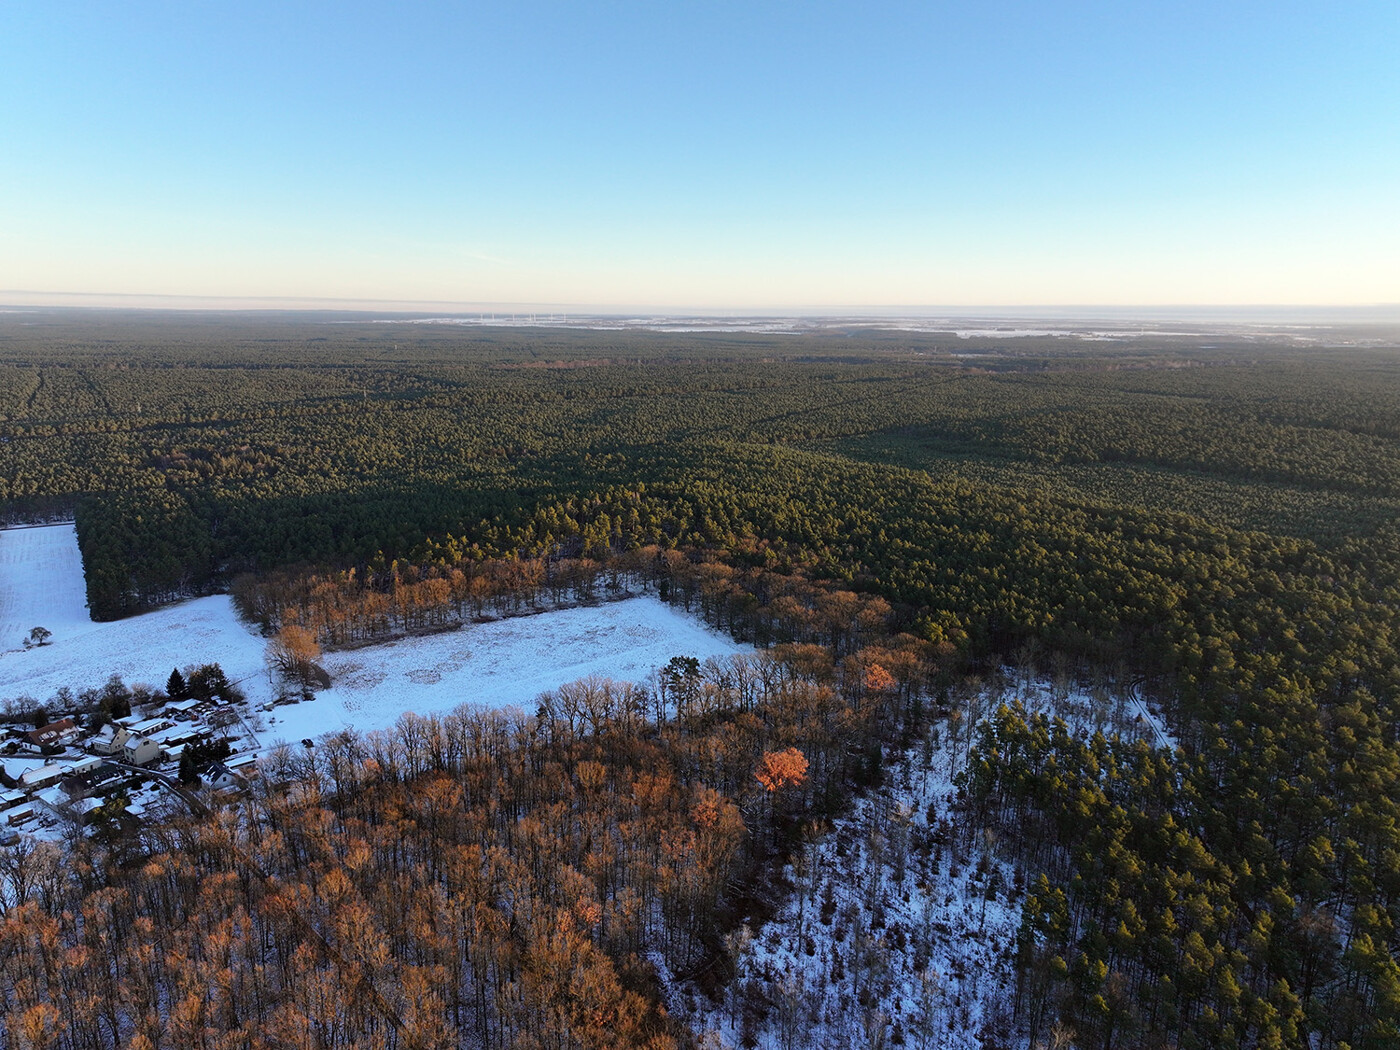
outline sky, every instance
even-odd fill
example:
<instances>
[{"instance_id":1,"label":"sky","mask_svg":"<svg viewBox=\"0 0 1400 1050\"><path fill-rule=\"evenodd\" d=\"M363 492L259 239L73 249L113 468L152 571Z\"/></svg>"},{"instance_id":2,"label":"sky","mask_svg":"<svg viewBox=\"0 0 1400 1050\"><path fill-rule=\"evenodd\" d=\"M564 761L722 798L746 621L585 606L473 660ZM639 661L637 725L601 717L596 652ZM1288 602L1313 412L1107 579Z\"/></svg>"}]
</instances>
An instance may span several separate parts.
<instances>
[{"instance_id":1,"label":"sky","mask_svg":"<svg viewBox=\"0 0 1400 1050\"><path fill-rule=\"evenodd\" d=\"M1400 3L1257 2L772 2L304 2L8 0L0 8L0 303L39 301L37 293L517 304L718 308L1078 304L1367 304L1400 302Z\"/></svg>"}]
</instances>

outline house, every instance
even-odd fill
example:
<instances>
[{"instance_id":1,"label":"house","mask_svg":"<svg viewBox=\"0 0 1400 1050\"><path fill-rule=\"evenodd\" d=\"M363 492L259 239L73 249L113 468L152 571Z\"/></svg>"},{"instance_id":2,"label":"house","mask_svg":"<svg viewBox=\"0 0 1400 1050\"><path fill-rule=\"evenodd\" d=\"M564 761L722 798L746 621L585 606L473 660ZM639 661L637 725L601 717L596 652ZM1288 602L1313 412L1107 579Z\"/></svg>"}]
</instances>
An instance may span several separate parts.
<instances>
[{"instance_id":1,"label":"house","mask_svg":"<svg viewBox=\"0 0 1400 1050\"><path fill-rule=\"evenodd\" d=\"M55 783L68 773L69 763L57 763L29 769L20 778L19 783L22 788L30 792L44 788Z\"/></svg>"},{"instance_id":2,"label":"house","mask_svg":"<svg viewBox=\"0 0 1400 1050\"><path fill-rule=\"evenodd\" d=\"M131 734L124 726L109 724L101 727L97 735L90 741L89 746L92 751L104 755L118 755L124 747Z\"/></svg>"},{"instance_id":3,"label":"house","mask_svg":"<svg viewBox=\"0 0 1400 1050\"><path fill-rule=\"evenodd\" d=\"M24 803L27 797L24 792L16 790L11 791L0 792L0 812L16 807Z\"/></svg>"},{"instance_id":4,"label":"house","mask_svg":"<svg viewBox=\"0 0 1400 1050\"><path fill-rule=\"evenodd\" d=\"M88 756L68 763L67 775L74 776L87 776L97 771L103 764L101 758L94 756Z\"/></svg>"},{"instance_id":5,"label":"house","mask_svg":"<svg viewBox=\"0 0 1400 1050\"><path fill-rule=\"evenodd\" d=\"M191 698L184 700L167 704L164 710L166 715L183 720L190 720L196 717L204 705L197 699Z\"/></svg>"},{"instance_id":6,"label":"house","mask_svg":"<svg viewBox=\"0 0 1400 1050\"><path fill-rule=\"evenodd\" d=\"M125 778L127 774L119 768L106 761L102 757L92 756L71 764L66 775L59 783L72 799L79 799L109 791L115 786L114 782Z\"/></svg>"},{"instance_id":7,"label":"house","mask_svg":"<svg viewBox=\"0 0 1400 1050\"><path fill-rule=\"evenodd\" d=\"M252 752L233 756L225 760L223 764L230 772L247 779L258 775L258 755Z\"/></svg>"},{"instance_id":8,"label":"house","mask_svg":"<svg viewBox=\"0 0 1400 1050\"><path fill-rule=\"evenodd\" d=\"M92 797L71 800L69 804L69 814L82 825L87 825L93 818L93 814L105 804L100 800Z\"/></svg>"},{"instance_id":9,"label":"house","mask_svg":"<svg viewBox=\"0 0 1400 1050\"><path fill-rule=\"evenodd\" d=\"M52 787L36 794L34 801L38 806L61 818L72 819L81 824L87 824L93 811L99 808L102 804L99 800L91 798L72 798L59 787Z\"/></svg>"},{"instance_id":10,"label":"house","mask_svg":"<svg viewBox=\"0 0 1400 1050\"><path fill-rule=\"evenodd\" d=\"M139 736L146 736L159 731L170 728L176 724L172 719L158 716L137 723L128 727L132 735Z\"/></svg>"},{"instance_id":11,"label":"house","mask_svg":"<svg viewBox=\"0 0 1400 1050\"><path fill-rule=\"evenodd\" d=\"M214 763L206 773L206 783L215 790L238 790L247 786L246 782L242 776L234 772L222 763Z\"/></svg>"},{"instance_id":12,"label":"house","mask_svg":"<svg viewBox=\"0 0 1400 1050\"><path fill-rule=\"evenodd\" d=\"M174 726L149 734L149 738L164 748L168 748L177 744L192 742L205 739L209 732L206 727L187 724L180 726Z\"/></svg>"},{"instance_id":13,"label":"house","mask_svg":"<svg viewBox=\"0 0 1400 1050\"><path fill-rule=\"evenodd\" d=\"M62 738L76 730L76 724L70 716L59 721L34 729L24 735L34 746L52 746L62 742Z\"/></svg>"},{"instance_id":14,"label":"house","mask_svg":"<svg viewBox=\"0 0 1400 1050\"><path fill-rule=\"evenodd\" d=\"M51 786L36 793L31 800L38 809L46 810L58 816L63 816L67 815L68 794L59 786Z\"/></svg>"},{"instance_id":15,"label":"house","mask_svg":"<svg viewBox=\"0 0 1400 1050\"><path fill-rule=\"evenodd\" d=\"M0 815L4 818L6 825L13 827L24 823L34 818L34 808L32 803L27 803L6 810Z\"/></svg>"},{"instance_id":16,"label":"house","mask_svg":"<svg viewBox=\"0 0 1400 1050\"><path fill-rule=\"evenodd\" d=\"M145 766L158 762L163 752L160 744L153 740L141 737L131 736L123 747L122 758L128 765Z\"/></svg>"}]
</instances>

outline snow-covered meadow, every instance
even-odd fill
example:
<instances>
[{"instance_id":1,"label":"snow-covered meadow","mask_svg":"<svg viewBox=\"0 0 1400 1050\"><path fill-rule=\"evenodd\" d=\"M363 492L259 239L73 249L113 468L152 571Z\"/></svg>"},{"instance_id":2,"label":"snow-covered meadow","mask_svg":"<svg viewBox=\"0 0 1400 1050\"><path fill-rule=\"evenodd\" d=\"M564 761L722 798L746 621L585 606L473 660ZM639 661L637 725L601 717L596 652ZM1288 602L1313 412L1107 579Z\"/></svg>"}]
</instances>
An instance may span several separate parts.
<instances>
[{"instance_id":1,"label":"snow-covered meadow","mask_svg":"<svg viewBox=\"0 0 1400 1050\"><path fill-rule=\"evenodd\" d=\"M365 731L391 726L405 710L423 714L450 710L465 702L488 707L530 706L541 692L592 675L639 683L674 656L718 657L751 650L653 597L639 597L597 606L557 610L327 655L323 662L334 683L311 701L276 708L266 716L267 730L258 734L260 744L313 737L349 726ZM276 693L266 662L266 640L238 619L227 595L194 599L125 620L96 624L87 617L80 555L72 525L0 531L0 663L0 702L25 697L44 701L65 685L74 692L101 686L115 673L129 685L163 686L172 668L217 661L254 705L270 702ZM24 650L21 641L35 625L53 632L47 645Z\"/></svg>"},{"instance_id":2,"label":"snow-covered meadow","mask_svg":"<svg viewBox=\"0 0 1400 1050\"><path fill-rule=\"evenodd\" d=\"M296 739L352 726L363 731L391 726L405 709L423 713L450 710L465 702L489 707L531 707L540 694L566 683L593 676L640 684L674 656L719 657L753 651L654 597L638 597L596 606L572 608L474 625L460 630L330 654L322 662L332 678L332 688L319 692L313 702L275 708L270 735Z\"/></svg>"},{"instance_id":3,"label":"snow-covered meadow","mask_svg":"<svg viewBox=\"0 0 1400 1050\"><path fill-rule=\"evenodd\" d=\"M31 629L39 625L52 632L54 640L68 638L95 627L88 614L81 556L72 524L0 530L0 653L21 648Z\"/></svg>"}]
</instances>

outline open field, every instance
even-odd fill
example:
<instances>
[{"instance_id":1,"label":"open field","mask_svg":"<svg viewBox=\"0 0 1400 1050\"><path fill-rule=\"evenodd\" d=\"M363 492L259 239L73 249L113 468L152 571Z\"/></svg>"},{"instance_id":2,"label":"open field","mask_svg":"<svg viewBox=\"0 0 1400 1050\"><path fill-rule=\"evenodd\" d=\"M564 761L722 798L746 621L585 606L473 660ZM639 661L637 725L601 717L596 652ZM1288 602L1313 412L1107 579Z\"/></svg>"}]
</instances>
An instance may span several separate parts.
<instances>
[{"instance_id":1,"label":"open field","mask_svg":"<svg viewBox=\"0 0 1400 1050\"><path fill-rule=\"evenodd\" d=\"M748 649L652 597L479 624L462 630L330 654L323 661L334 682L313 701L275 709L260 742L311 737L351 725L363 731L391 726L403 711L426 713L450 710L465 702L489 707L530 706L541 692L590 675L640 683L673 656L721 657ZM114 673L130 684L163 685L172 668L217 661L254 704L272 700L275 688L265 664L266 641L238 619L227 595L195 599L120 621L93 624L83 609L81 563L71 525L0 532L0 585L6 598L4 624L16 640L37 622L51 628L54 640L41 648L0 653L0 702L26 696L45 701L64 685L76 692L100 686Z\"/></svg>"},{"instance_id":2,"label":"open field","mask_svg":"<svg viewBox=\"0 0 1400 1050\"><path fill-rule=\"evenodd\" d=\"M34 626L43 626L52 632L55 641L71 637L94 627L88 615L81 558L72 524L0 530L0 652L21 648L23 640Z\"/></svg>"},{"instance_id":3,"label":"open field","mask_svg":"<svg viewBox=\"0 0 1400 1050\"><path fill-rule=\"evenodd\" d=\"M363 731L391 726L404 710L425 713L450 710L463 703L492 707L531 707L542 692L592 675L640 684L673 656L720 657L750 650L687 615L649 596L599 606L568 609L481 624L447 633L415 638L330 655L322 662L333 678L333 687L318 694L314 702L276 708L267 738L300 739L351 725Z\"/></svg>"}]
</instances>

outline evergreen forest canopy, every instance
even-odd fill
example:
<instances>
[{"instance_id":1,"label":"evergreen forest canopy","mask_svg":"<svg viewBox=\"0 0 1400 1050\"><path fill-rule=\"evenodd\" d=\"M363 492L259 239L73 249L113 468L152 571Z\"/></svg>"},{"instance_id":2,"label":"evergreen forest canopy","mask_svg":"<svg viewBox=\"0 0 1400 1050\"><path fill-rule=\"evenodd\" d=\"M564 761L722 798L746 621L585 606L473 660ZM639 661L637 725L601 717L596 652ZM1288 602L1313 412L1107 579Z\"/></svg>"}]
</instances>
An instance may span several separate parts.
<instances>
[{"instance_id":1,"label":"evergreen forest canopy","mask_svg":"<svg viewBox=\"0 0 1400 1050\"><path fill-rule=\"evenodd\" d=\"M1114 343L853 332L791 337L482 329L293 318L38 313L0 321L0 499L12 519L75 512L94 615L109 618L245 581L314 576L373 591L442 578L492 560L680 555L705 576L715 617L761 640L828 647L832 661L850 656L841 630L806 631L828 593L887 603L889 633L938 654L930 688L1015 651L1049 653L1083 670L1111 667L1162 697L1183 747L1176 757L1001 711L985 725L966 786L970 818L1003 832L1038 878L1025 903L1017 1007L1042 1034L1058 1018L1090 1046L1153 1046L1162 1033L1181 1046L1392 1046L1400 1036L1400 655L1395 612L1400 591L1400 359L1395 332L1350 330L1333 345L1274 345L1236 336L1128 338ZM714 789L763 829L738 772L711 784L687 756L705 724L638 750L571 739L539 758L609 785L664 769L697 798ZM813 812L856 772L778 714L761 708L766 733L752 752L790 743L814 754ZM870 748L898 741L924 713L901 709L850 723ZM718 907L728 863L762 866L763 851L729 842L706 872L707 907ZM626 970L624 951L599 937L594 946ZM688 587L681 563L671 563L666 579Z\"/></svg>"}]
</instances>

